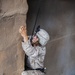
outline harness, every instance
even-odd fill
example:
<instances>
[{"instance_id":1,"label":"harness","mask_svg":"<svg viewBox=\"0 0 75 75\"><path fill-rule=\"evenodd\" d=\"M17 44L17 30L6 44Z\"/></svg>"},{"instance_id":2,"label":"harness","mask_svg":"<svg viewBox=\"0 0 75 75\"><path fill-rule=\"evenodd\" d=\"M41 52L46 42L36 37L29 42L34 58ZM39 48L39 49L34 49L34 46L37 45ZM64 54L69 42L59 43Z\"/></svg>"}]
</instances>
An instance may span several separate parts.
<instances>
[{"instance_id":1,"label":"harness","mask_svg":"<svg viewBox=\"0 0 75 75\"><path fill-rule=\"evenodd\" d=\"M27 66L26 67L25 71L26 70L37 70L42 72L46 74L45 70L47 69L45 68L39 68L33 69Z\"/></svg>"}]
</instances>

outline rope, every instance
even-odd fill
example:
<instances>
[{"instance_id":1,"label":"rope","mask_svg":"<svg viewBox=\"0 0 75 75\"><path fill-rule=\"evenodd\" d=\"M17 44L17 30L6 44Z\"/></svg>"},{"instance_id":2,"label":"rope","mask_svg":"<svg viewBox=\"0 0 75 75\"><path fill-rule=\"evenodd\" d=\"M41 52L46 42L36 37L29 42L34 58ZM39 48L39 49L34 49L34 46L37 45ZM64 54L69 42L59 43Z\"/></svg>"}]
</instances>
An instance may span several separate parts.
<instances>
[{"instance_id":1,"label":"rope","mask_svg":"<svg viewBox=\"0 0 75 75\"><path fill-rule=\"evenodd\" d=\"M32 33L33 36L34 32L36 25L39 13L41 5L43 0L40 0L40 3L38 5L38 9L35 21Z\"/></svg>"}]
</instances>

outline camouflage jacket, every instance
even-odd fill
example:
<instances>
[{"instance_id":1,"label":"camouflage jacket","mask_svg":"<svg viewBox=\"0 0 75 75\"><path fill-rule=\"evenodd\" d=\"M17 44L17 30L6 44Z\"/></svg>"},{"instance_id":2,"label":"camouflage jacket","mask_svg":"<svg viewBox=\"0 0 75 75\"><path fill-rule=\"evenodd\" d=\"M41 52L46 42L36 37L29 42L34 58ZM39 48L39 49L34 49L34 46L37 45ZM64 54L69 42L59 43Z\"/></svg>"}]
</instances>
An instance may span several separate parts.
<instances>
[{"instance_id":1,"label":"camouflage jacket","mask_svg":"<svg viewBox=\"0 0 75 75\"><path fill-rule=\"evenodd\" d=\"M46 52L46 47L45 46L43 47L44 46L39 46L33 47L31 44L30 40L29 38L28 42L24 43L26 42L22 42L22 47L25 52L26 55L28 56L27 61L27 66L33 69L40 68L44 68L44 60Z\"/></svg>"}]
</instances>

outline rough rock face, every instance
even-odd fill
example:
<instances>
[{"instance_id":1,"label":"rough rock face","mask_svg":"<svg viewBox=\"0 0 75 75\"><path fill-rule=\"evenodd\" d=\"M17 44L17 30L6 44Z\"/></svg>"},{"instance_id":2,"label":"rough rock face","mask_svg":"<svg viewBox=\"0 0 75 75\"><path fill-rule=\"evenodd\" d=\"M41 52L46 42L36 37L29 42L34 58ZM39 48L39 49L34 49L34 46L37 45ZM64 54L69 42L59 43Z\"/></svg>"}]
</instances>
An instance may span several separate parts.
<instances>
[{"instance_id":1,"label":"rough rock face","mask_svg":"<svg viewBox=\"0 0 75 75\"><path fill-rule=\"evenodd\" d=\"M26 25L26 16L28 9L27 1L25 0L0 0L0 75L21 75L21 73L24 69L24 53L21 46L21 37L18 31L20 26L22 25Z\"/></svg>"}]
</instances>

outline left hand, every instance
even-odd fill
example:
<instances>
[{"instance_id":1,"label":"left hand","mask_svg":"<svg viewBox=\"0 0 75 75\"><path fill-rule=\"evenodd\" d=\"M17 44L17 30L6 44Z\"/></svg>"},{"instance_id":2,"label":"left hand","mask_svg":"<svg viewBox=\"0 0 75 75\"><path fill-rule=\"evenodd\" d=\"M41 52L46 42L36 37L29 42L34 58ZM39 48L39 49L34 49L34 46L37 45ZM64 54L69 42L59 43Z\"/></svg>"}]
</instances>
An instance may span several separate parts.
<instances>
[{"instance_id":1,"label":"left hand","mask_svg":"<svg viewBox=\"0 0 75 75\"><path fill-rule=\"evenodd\" d=\"M26 26L22 26L19 28L19 32L23 38L27 36L27 31Z\"/></svg>"}]
</instances>

